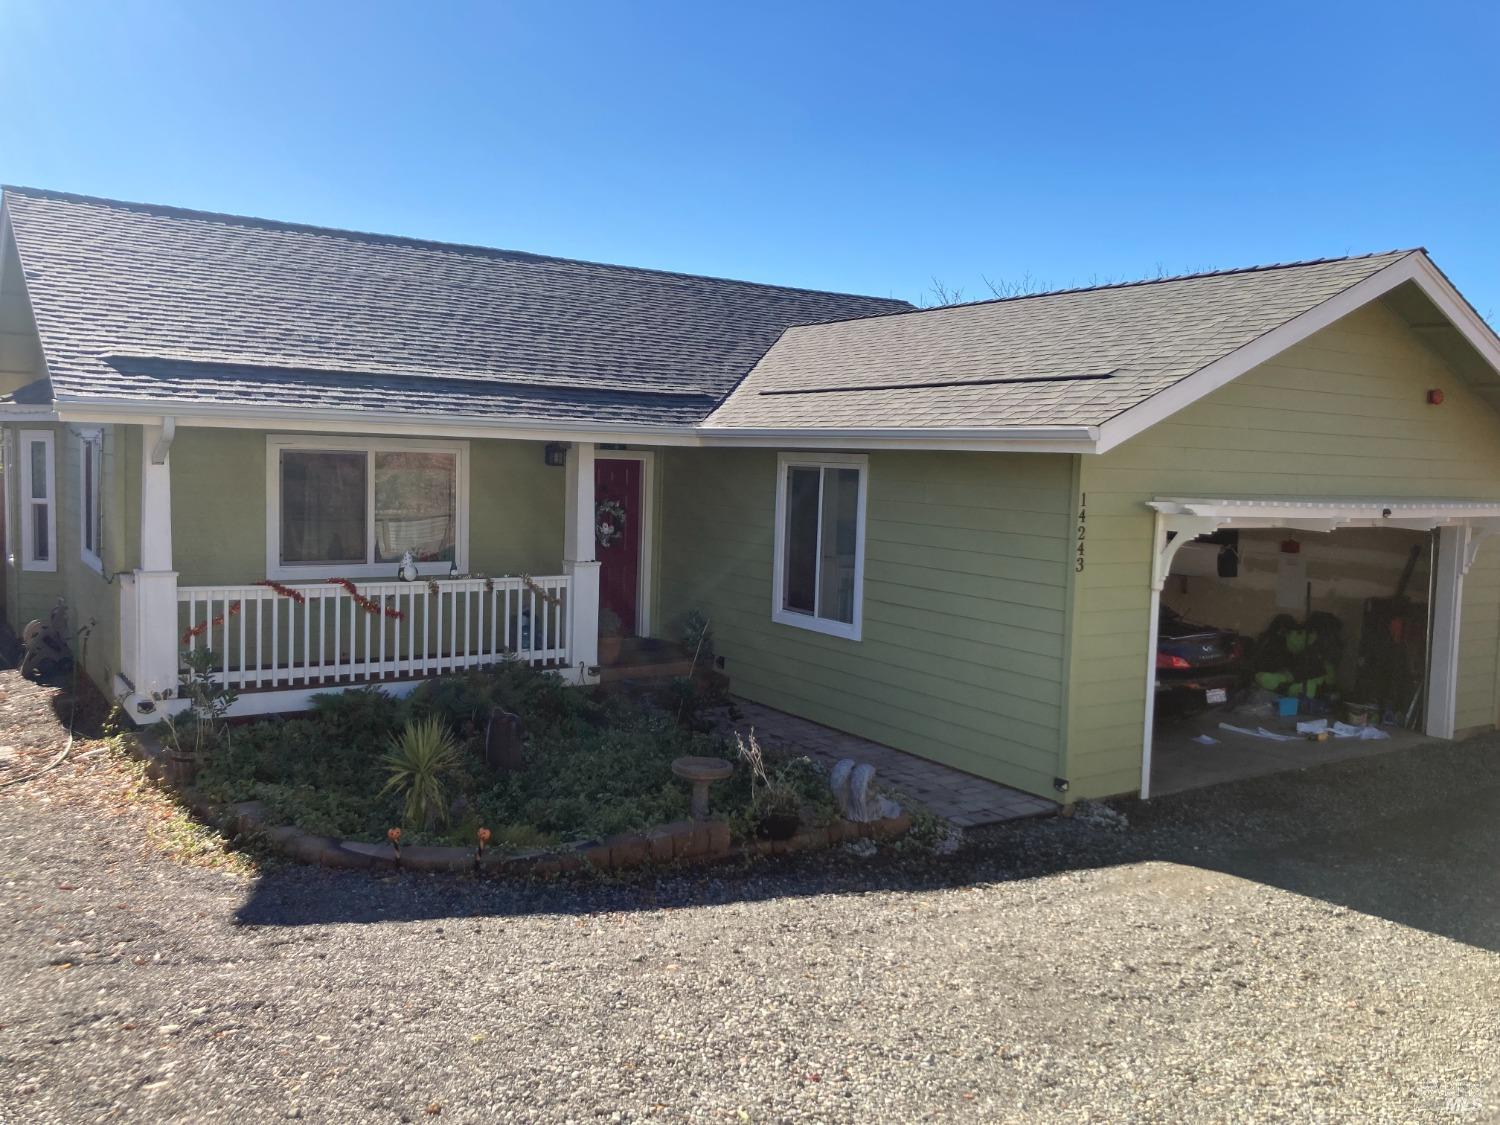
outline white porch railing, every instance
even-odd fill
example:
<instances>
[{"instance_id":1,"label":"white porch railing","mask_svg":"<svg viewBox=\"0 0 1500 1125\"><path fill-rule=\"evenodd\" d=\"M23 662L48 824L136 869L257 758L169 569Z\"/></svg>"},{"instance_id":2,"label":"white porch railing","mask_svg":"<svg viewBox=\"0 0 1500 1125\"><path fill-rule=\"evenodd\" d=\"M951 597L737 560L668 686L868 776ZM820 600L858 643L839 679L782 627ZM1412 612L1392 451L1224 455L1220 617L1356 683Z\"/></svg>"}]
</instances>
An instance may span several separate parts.
<instances>
[{"instance_id":1,"label":"white porch railing","mask_svg":"<svg viewBox=\"0 0 1500 1125\"><path fill-rule=\"evenodd\" d=\"M178 632L184 649L212 648L223 682L240 689L314 687L437 675L518 658L537 666L569 666L572 603L569 576L546 576L527 580L519 577L437 580L435 592L425 580L354 582L359 595L376 613L358 603L343 586L333 583L287 584L300 595L300 601L262 585L178 587Z\"/></svg>"}]
</instances>

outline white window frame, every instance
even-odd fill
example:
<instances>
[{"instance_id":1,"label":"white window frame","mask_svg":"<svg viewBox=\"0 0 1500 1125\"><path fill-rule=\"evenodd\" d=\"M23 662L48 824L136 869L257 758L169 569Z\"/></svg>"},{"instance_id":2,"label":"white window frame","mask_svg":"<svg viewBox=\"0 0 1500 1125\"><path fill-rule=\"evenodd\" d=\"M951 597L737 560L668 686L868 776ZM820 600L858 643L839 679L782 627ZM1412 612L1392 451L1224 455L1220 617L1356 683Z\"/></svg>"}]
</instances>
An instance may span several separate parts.
<instances>
[{"instance_id":1,"label":"white window frame","mask_svg":"<svg viewBox=\"0 0 1500 1125\"><path fill-rule=\"evenodd\" d=\"M19 434L19 487L18 506L22 508L21 517L22 551L21 556L22 570L53 573L58 570L57 509L55 458L55 439L52 430L23 430ZM33 499L32 461L31 446L38 443L45 445L45 498L40 500ZM35 518L32 509L40 504L46 504L49 556L45 559L36 559L34 538Z\"/></svg>"},{"instance_id":2,"label":"white window frame","mask_svg":"<svg viewBox=\"0 0 1500 1125\"><path fill-rule=\"evenodd\" d=\"M102 469L104 440L102 428L79 432L79 471L80 553L81 561L98 573L103 574L102 546L104 525L102 488L104 477ZM93 511L89 511L88 500L91 491L93 499ZM91 531L94 542L92 551L88 546ZM88 488L90 475L92 475L92 489ZM89 456L92 449L92 470Z\"/></svg>"},{"instance_id":3,"label":"white window frame","mask_svg":"<svg viewBox=\"0 0 1500 1125\"><path fill-rule=\"evenodd\" d=\"M6 427L0 440L0 472L3 472L4 495L4 526L6 563L13 567L18 564L20 552L17 534L16 511L20 496L17 469L17 433L13 427Z\"/></svg>"},{"instance_id":4,"label":"white window frame","mask_svg":"<svg viewBox=\"0 0 1500 1125\"><path fill-rule=\"evenodd\" d=\"M866 535L866 513L869 471L868 455L827 453L807 454L779 453L776 486L772 620L777 623L854 641L861 641ZM819 469L821 490L822 470L829 468L843 469L854 468L859 471L852 622L846 623L783 608L785 601L786 496L789 471L793 468ZM821 576L815 579L816 599L821 599ZM819 535L822 531L821 502L819 508ZM821 568L821 550L817 554Z\"/></svg>"},{"instance_id":5,"label":"white window frame","mask_svg":"<svg viewBox=\"0 0 1500 1125\"><path fill-rule=\"evenodd\" d=\"M282 565L281 560L281 453L286 450L313 452L367 452L366 505L367 558L373 557L374 513L374 454L378 452L418 452L447 454L455 456L455 565L462 574L468 570L469 443L372 437L347 437L273 434L267 436L267 489L266 572L269 578L314 581L323 581L331 577L395 578L399 562L333 563ZM427 576L446 576L451 565L446 561L439 564L427 564Z\"/></svg>"}]
</instances>

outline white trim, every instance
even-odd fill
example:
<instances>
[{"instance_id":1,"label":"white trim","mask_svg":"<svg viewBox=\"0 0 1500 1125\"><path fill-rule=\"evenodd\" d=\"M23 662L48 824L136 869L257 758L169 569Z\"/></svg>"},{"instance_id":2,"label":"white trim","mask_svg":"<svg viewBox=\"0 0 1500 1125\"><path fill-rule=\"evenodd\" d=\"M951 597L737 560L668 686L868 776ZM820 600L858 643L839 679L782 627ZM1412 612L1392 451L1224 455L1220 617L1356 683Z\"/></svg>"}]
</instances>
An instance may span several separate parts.
<instances>
[{"instance_id":1,"label":"white trim","mask_svg":"<svg viewBox=\"0 0 1500 1125\"><path fill-rule=\"evenodd\" d=\"M84 564L102 575L103 571L102 549L103 529L103 453L104 449L103 430L98 428L79 432L78 458L79 478L78 504L80 524L80 557ZM87 497L93 494L93 513L88 510ZM94 549L90 550L88 545L90 538L94 538ZM89 450L93 449L91 470L89 459ZM90 514L94 517L90 527Z\"/></svg>"},{"instance_id":2,"label":"white trim","mask_svg":"<svg viewBox=\"0 0 1500 1125\"><path fill-rule=\"evenodd\" d=\"M17 434L15 429L7 426L0 437L0 472L4 487L3 502L4 514L5 555L7 565L15 567L20 557L17 534L15 510L19 503L19 484L17 478Z\"/></svg>"},{"instance_id":3,"label":"white trim","mask_svg":"<svg viewBox=\"0 0 1500 1125\"><path fill-rule=\"evenodd\" d=\"M1475 534L1469 526L1448 526L1438 530L1437 552L1433 572L1429 627L1426 732L1431 737L1452 738L1455 727L1460 628L1466 560L1470 560L1469 545Z\"/></svg>"},{"instance_id":4,"label":"white trim","mask_svg":"<svg viewBox=\"0 0 1500 1125\"><path fill-rule=\"evenodd\" d=\"M640 636L650 636L653 622L651 596L654 583L654 495L655 453L648 451L624 450L603 450L596 448L594 452L594 464L596 473L599 460L634 460L642 463L641 479L642 529L639 542L636 634Z\"/></svg>"},{"instance_id":5,"label":"white trim","mask_svg":"<svg viewBox=\"0 0 1500 1125\"><path fill-rule=\"evenodd\" d=\"M1426 531L1446 524L1473 523L1484 527L1500 518L1500 502L1451 499L1386 500L1378 498L1331 498L1309 499L1273 498L1160 498L1147 502L1149 507L1169 517L1168 529L1178 526L1170 520L1209 519L1217 526L1246 527L1292 527L1308 530L1330 531L1340 527L1402 527Z\"/></svg>"},{"instance_id":6,"label":"white trim","mask_svg":"<svg viewBox=\"0 0 1500 1125\"><path fill-rule=\"evenodd\" d=\"M382 683L378 681L357 684L343 683L295 689L261 690L242 692L226 713L227 718L237 718L297 713L311 710L315 699L320 696L344 693L355 688L373 688L395 698L404 698L424 684L441 680L443 675ZM138 724L149 726L159 722L168 715L176 716L188 708L188 701L176 698L157 701L144 692L137 691L128 697L133 717ZM583 682L582 674L576 666L545 670L571 686ZM116 689L129 695L129 684L117 676ZM140 704L150 701L150 711L140 711Z\"/></svg>"},{"instance_id":7,"label":"white trim","mask_svg":"<svg viewBox=\"0 0 1500 1125\"><path fill-rule=\"evenodd\" d=\"M1434 303L1495 370L1500 374L1500 338L1481 320L1422 251L1414 251L1399 260L1136 405L1102 424L1095 451L1102 454L1181 410L1345 316L1408 281L1415 283Z\"/></svg>"},{"instance_id":8,"label":"white trim","mask_svg":"<svg viewBox=\"0 0 1500 1125\"><path fill-rule=\"evenodd\" d=\"M25 509L21 522L22 544L22 570L54 573L58 568L57 515L57 501L55 459L55 438L53 430L21 430L20 435L20 486L18 506ZM33 500L32 461L30 446L38 443L46 447L44 474L45 499ZM32 509L43 504L46 508L48 555L47 559L36 559L34 537L35 519Z\"/></svg>"},{"instance_id":9,"label":"white trim","mask_svg":"<svg viewBox=\"0 0 1500 1125\"><path fill-rule=\"evenodd\" d=\"M772 598L772 620L777 623L854 641L861 641L869 464L868 455L828 453L806 454L780 453L777 460ZM821 470L828 468L855 468L859 470L852 622L846 623L784 609L786 489L789 469L793 467L820 469L820 499L823 479ZM818 523L820 542L822 533L822 506L820 501ZM821 597L821 581L815 581L815 600ZM817 555L821 567L821 549Z\"/></svg>"},{"instance_id":10,"label":"white trim","mask_svg":"<svg viewBox=\"0 0 1500 1125\"><path fill-rule=\"evenodd\" d=\"M1057 453L1093 453L1099 429L1089 426L1047 426L976 428L812 428L794 427L767 429L740 428L730 429L708 425L697 428L698 444L707 447L763 448L823 450L882 449L948 451Z\"/></svg>"},{"instance_id":11,"label":"white trim","mask_svg":"<svg viewBox=\"0 0 1500 1125\"><path fill-rule=\"evenodd\" d=\"M1157 673L1156 660L1159 637L1160 600L1165 581L1157 579L1162 565L1158 560L1165 547L1164 516L1159 512L1154 512L1153 520L1152 558L1153 572L1149 600L1147 660L1143 747L1139 797L1143 800L1149 799L1151 794L1151 774L1153 762L1154 724Z\"/></svg>"},{"instance_id":12,"label":"white trim","mask_svg":"<svg viewBox=\"0 0 1500 1125\"><path fill-rule=\"evenodd\" d=\"M467 573L469 528L469 446L467 442L373 437L317 436L277 433L267 435L266 474L266 577L282 580L325 580L335 570L340 577L393 577L398 563L373 561L375 528L373 513L375 480L374 454L378 452L419 452L442 453L455 456L455 564L460 573ZM283 565L280 558L281 503L280 454L284 450L347 452L366 451L366 562ZM447 576L448 563L428 564L428 575Z\"/></svg>"},{"instance_id":13,"label":"white trim","mask_svg":"<svg viewBox=\"0 0 1500 1125\"><path fill-rule=\"evenodd\" d=\"M458 415L426 415L380 412L322 411L296 408L236 407L172 404L179 424L207 428L268 429L295 432L560 442L624 443L667 447L797 448L843 450L864 448L995 452L1092 453L1099 430L1088 426L1038 426L984 429L966 428L867 428L826 429L822 428L731 429L691 425L648 427L632 424L525 421ZM59 401L47 417L75 423L140 423L143 417L160 417L161 405L99 399L86 402ZM18 408L0 407L0 417L38 418L36 413L21 415Z\"/></svg>"}]
</instances>

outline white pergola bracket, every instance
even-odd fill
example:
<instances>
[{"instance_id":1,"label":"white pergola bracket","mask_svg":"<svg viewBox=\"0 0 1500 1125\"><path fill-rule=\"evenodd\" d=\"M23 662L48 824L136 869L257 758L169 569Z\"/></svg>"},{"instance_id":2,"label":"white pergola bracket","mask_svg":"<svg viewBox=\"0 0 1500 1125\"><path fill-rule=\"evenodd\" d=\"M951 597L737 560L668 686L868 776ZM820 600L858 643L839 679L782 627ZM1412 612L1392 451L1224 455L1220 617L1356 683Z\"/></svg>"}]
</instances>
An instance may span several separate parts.
<instances>
[{"instance_id":1,"label":"white pergola bracket","mask_svg":"<svg viewBox=\"0 0 1500 1125\"><path fill-rule=\"evenodd\" d=\"M176 426L175 417L168 416L162 418L161 425L153 443L150 455L150 460L153 465L165 465L174 439Z\"/></svg>"},{"instance_id":2,"label":"white pergola bracket","mask_svg":"<svg viewBox=\"0 0 1500 1125\"><path fill-rule=\"evenodd\" d=\"M1220 527L1220 521L1214 518L1180 515L1160 515L1158 521L1157 548L1153 557L1152 585L1156 591L1162 591L1173 559L1182 546L1201 535L1212 533Z\"/></svg>"}]
</instances>

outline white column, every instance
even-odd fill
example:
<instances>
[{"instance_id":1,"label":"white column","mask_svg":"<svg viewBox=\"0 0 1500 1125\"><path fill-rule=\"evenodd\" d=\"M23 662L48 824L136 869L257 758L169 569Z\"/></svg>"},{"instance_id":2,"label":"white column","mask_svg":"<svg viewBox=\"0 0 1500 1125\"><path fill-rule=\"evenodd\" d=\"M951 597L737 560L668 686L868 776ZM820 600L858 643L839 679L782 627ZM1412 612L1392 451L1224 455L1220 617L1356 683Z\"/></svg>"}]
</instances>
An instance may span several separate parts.
<instances>
[{"instance_id":1,"label":"white column","mask_svg":"<svg viewBox=\"0 0 1500 1125\"><path fill-rule=\"evenodd\" d=\"M1472 560L1471 546L1473 531L1466 525L1439 527L1437 534L1437 549L1430 620L1429 661L1425 733L1432 737L1452 738L1455 728L1460 615L1463 595L1463 578Z\"/></svg>"},{"instance_id":2,"label":"white column","mask_svg":"<svg viewBox=\"0 0 1500 1125\"><path fill-rule=\"evenodd\" d=\"M122 612L133 612L134 622L122 628L122 637L134 637L134 678L138 700L157 700L175 695L179 679L177 573L173 568L170 462L170 448L175 428L173 419L166 418L161 425L142 426L140 514L140 567L133 572L132 594L122 599Z\"/></svg>"},{"instance_id":3,"label":"white column","mask_svg":"<svg viewBox=\"0 0 1500 1125\"><path fill-rule=\"evenodd\" d=\"M570 580L569 603L569 648L571 664L579 673L582 682L594 682L598 659L600 564L595 558L595 449L592 443L575 442L569 448L566 461L565 504L564 569Z\"/></svg>"}]
</instances>

